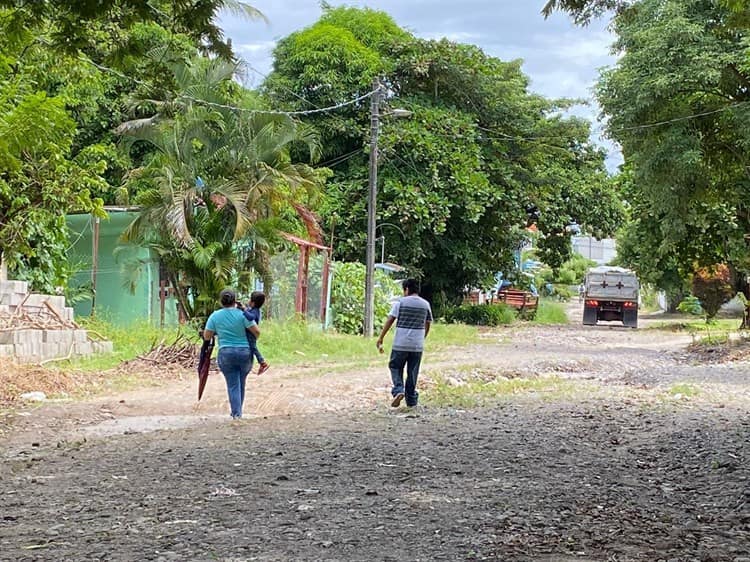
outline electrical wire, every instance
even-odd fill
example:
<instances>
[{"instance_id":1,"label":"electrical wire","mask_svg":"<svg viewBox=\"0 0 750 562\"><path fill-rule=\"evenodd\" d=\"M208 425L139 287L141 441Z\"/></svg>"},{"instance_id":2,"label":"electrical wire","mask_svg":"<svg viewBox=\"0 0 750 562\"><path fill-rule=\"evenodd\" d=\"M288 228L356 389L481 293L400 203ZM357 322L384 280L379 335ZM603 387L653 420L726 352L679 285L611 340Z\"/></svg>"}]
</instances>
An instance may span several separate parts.
<instances>
[{"instance_id":1,"label":"electrical wire","mask_svg":"<svg viewBox=\"0 0 750 562\"><path fill-rule=\"evenodd\" d=\"M329 113L348 106L356 104L372 96L380 90L376 89L350 100L332 106L307 110L290 111L272 110L259 110L242 108L227 104L222 104L199 99L188 95L182 94L176 97L179 99L186 99L202 105L253 114L296 116L304 116L322 113Z\"/></svg>"},{"instance_id":2,"label":"electrical wire","mask_svg":"<svg viewBox=\"0 0 750 562\"><path fill-rule=\"evenodd\" d=\"M176 99L184 99L207 106L252 114L267 115L303 116L316 114L332 112L345 107L356 104L364 100L369 98L379 91L378 88L350 100L327 107L316 107L316 109L295 111L271 110L263 110L243 108L228 104L222 104L201 99L185 94L178 95ZM97 63L82 55L79 59L89 64L102 71L111 73L121 78L130 80L138 84L146 86L150 86L149 84L131 76L128 76L116 70Z\"/></svg>"}]
</instances>

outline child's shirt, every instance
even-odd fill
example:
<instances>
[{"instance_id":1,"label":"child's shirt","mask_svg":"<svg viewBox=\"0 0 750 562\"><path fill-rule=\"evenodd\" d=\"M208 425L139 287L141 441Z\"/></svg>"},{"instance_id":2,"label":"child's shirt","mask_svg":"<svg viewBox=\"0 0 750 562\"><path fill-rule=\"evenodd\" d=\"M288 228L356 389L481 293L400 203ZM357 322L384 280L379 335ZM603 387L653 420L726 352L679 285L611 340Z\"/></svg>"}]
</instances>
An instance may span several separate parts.
<instances>
[{"instance_id":1,"label":"child's shirt","mask_svg":"<svg viewBox=\"0 0 750 562\"><path fill-rule=\"evenodd\" d=\"M260 324L261 316L261 312L259 308L251 307L246 307L243 312L245 317L248 321L252 321L256 323L256 324Z\"/></svg>"},{"instance_id":2,"label":"child's shirt","mask_svg":"<svg viewBox=\"0 0 750 562\"><path fill-rule=\"evenodd\" d=\"M255 324L259 324L261 317L261 313L259 308L251 307L247 307L242 311L245 318L250 322L254 322ZM254 345L257 339L252 333L248 331L247 336L248 342L252 345Z\"/></svg>"}]
</instances>

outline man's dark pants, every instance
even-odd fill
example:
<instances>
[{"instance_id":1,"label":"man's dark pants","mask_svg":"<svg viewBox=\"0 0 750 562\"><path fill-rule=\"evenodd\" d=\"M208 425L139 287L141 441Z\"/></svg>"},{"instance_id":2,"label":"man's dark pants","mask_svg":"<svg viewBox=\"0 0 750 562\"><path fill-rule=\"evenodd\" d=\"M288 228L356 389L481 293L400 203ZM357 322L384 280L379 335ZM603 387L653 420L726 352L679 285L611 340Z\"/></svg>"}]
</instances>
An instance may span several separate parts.
<instances>
[{"instance_id":1,"label":"man's dark pants","mask_svg":"<svg viewBox=\"0 0 750 562\"><path fill-rule=\"evenodd\" d=\"M389 367L391 374L393 386L392 391L393 396L403 393L405 396L407 406L412 407L417 405L418 401L418 393L416 389L422 355L422 352L410 351L392 350L390 356ZM404 385L404 367L406 367L407 377Z\"/></svg>"}]
</instances>

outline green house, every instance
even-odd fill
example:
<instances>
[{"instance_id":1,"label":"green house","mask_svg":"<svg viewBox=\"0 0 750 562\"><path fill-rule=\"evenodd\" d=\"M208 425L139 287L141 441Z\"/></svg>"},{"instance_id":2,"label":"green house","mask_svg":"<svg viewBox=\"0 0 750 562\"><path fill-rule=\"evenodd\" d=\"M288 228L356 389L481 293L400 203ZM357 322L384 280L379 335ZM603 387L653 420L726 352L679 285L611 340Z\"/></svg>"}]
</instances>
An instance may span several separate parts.
<instances>
[{"instance_id":1,"label":"green house","mask_svg":"<svg viewBox=\"0 0 750 562\"><path fill-rule=\"evenodd\" d=\"M128 208L108 207L108 218L99 220L88 214L67 215L66 220L71 236L70 263L79 270L71 282L73 286L89 287L94 296L73 304L76 316L89 316L93 314L117 325L127 326L139 321L147 320L156 325L169 325L177 323L176 299L168 295L166 279L161 275L158 257L148 249L120 246L119 237L138 214L136 209Z\"/></svg>"}]
</instances>

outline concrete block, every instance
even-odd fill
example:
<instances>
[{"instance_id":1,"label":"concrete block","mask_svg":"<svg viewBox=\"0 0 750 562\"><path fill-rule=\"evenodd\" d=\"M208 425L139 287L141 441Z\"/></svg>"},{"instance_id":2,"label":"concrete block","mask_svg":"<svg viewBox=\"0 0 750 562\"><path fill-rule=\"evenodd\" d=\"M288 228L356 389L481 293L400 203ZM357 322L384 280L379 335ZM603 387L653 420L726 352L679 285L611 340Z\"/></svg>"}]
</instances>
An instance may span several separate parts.
<instances>
[{"instance_id":1,"label":"concrete block","mask_svg":"<svg viewBox=\"0 0 750 562\"><path fill-rule=\"evenodd\" d=\"M44 339L43 330L29 329L20 329L22 330L4 331L0 331L0 344L21 344L42 343Z\"/></svg>"},{"instance_id":2,"label":"concrete block","mask_svg":"<svg viewBox=\"0 0 750 562\"><path fill-rule=\"evenodd\" d=\"M5 316L10 314L11 313L10 306L4 304L0 304L0 316Z\"/></svg>"},{"instance_id":3,"label":"concrete block","mask_svg":"<svg viewBox=\"0 0 750 562\"><path fill-rule=\"evenodd\" d=\"M61 344L69 346L73 343L74 339L74 331L70 330L44 330L44 337L43 341L46 343L54 343Z\"/></svg>"},{"instance_id":4,"label":"concrete block","mask_svg":"<svg viewBox=\"0 0 750 562\"><path fill-rule=\"evenodd\" d=\"M114 353L113 342L109 341L99 341L93 343L93 349L95 353L100 353L105 354Z\"/></svg>"},{"instance_id":5,"label":"concrete block","mask_svg":"<svg viewBox=\"0 0 750 562\"><path fill-rule=\"evenodd\" d=\"M0 295L7 294L17 293L25 295L28 293L28 282L22 281L8 280L10 281L0 281Z\"/></svg>"},{"instance_id":6,"label":"concrete block","mask_svg":"<svg viewBox=\"0 0 750 562\"><path fill-rule=\"evenodd\" d=\"M42 341L31 341L33 342L22 343L18 343L14 345L15 356L22 362L37 362L41 360L42 354Z\"/></svg>"},{"instance_id":7,"label":"concrete block","mask_svg":"<svg viewBox=\"0 0 750 562\"><path fill-rule=\"evenodd\" d=\"M26 293L14 293L0 293L0 304L6 305L11 307L11 308L19 306L23 303L26 298Z\"/></svg>"},{"instance_id":8,"label":"concrete block","mask_svg":"<svg viewBox=\"0 0 750 562\"><path fill-rule=\"evenodd\" d=\"M30 294L25 303L26 306L40 307L44 307L46 302L50 304L62 317L65 307L65 296L56 296L41 294Z\"/></svg>"},{"instance_id":9,"label":"concrete block","mask_svg":"<svg viewBox=\"0 0 750 562\"><path fill-rule=\"evenodd\" d=\"M72 331L71 332L73 336L73 341L75 342L79 342L83 343L88 341L88 335L86 330L84 329L80 329Z\"/></svg>"},{"instance_id":10,"label":"concrete block","mask_svg":"<svg viewBox=\"0 0 750 562\"><path fill-rule=\"evenodd\" d=\"M43 343L41 350L41 354L44 360L53 359L57 359L65 357L69 354L71 346L70 344L56 343Z\"/></svg>"},{"instance_id":11,"label":"concrete block","mask_svg":"<svg viewBox=\"0 0 750 562\"><path fill-rule=\"evenodd\" d=\"M12 344L0 344L0 357L13 357L15 354L15 346Z\"/></svg>"},{"instance_id":12,"label":"concrete block","mask_svg":"<svg viewBox=\"0 0 750 562\"><path fill-rule=\"evenodd\" d=\"M93 354L93 346L91 342L76 342L74 345L73 351L75 355L87 356Z\"/></svg>"}]
</instances>

